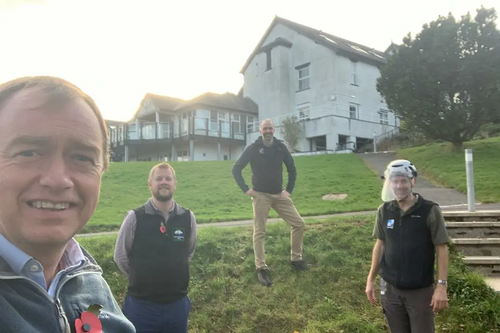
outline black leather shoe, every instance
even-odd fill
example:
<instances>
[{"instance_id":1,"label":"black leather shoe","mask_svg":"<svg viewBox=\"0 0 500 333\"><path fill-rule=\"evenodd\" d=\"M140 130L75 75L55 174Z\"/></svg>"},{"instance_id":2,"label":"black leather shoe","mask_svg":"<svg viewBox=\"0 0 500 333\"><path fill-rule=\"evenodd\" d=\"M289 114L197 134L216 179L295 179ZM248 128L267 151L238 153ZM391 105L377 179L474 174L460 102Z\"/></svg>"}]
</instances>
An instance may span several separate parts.
<instances>
[{"instance_id":1,"label":"black leather shoe","mask_svg":"<svg viewBox=\"0 0 500 333\"><path fill-rule=\"evenodd\" d=\"M305 271L309 269L309 266L305 261L301 260L299 261L292 261L291 264L292 268L299 271Z\"/></svg>"},{"instance_id":2,"label":"black leather shoe","mask_svg":"<svg viewBox=\"0 0 500 333\"><path fill-rule=\"evenodd\" d=\"M257 275L259 282L266 286L271 286L272 284L271 277L270 279L270 274L268 269L262 268L264 269L257 269Z\"/></svg>"}]
</instances>

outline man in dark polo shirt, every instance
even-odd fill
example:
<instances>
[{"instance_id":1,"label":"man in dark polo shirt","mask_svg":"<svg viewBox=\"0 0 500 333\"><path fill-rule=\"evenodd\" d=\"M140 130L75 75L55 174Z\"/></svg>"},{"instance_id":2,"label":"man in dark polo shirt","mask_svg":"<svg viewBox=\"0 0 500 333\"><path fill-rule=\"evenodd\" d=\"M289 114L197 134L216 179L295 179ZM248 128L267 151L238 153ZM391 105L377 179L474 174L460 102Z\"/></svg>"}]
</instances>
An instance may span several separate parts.
<instances>
[{"instance_id":1,"label":"man in dark polo shirt","mask_svg":"<svg viewBox=\"0 0 500 333\"><path fill-rule=\"evenodd\" d=\"M259 128L261 135L256 141L248 146L233 166L232 173L238 185L244 193L252 198L254 218L254 224L253 243L258 281L269 287L272 283L268 268L266 264L264 247L265 227L270 209L273 208L283 220L291 226L291 267L296 270L307 270L308 266L302 258L303 237L305 226L305 222L298 212L290 196L294 188L296 177L296 170L293 158L284 143L274 137L275 127L271 120L263 120ZM252 188L249 188L242 176L242 170L250 163L252 171ZM288 183L283 190L283 163L286 167L288 172Z\"/></svg>"},{"instance_id":2,"label":"man in dark polo shirt","mask_svg":"<svg viewBox=\"0 0 500 333\"><path fill-rule=\"evenodd\" d=\"M191 211L178 205L173 199L177 183L174 169L167 163L159 163L151 169L148 184L153 196L144 205L133 210L129 211L120 229L116 242L114 259L120 269L128 278L128 293L123 306L123 313L134 325L138 333L144 332L171 333L187 333L188 318L191 307L190 301L187 295L190 276L189 271L189 264L194 252L197 238L195 217Z\"/></svg>"},{"instance_id":3,"label":"man in dark polo shirt","mask_svg":"<svg viewBox=\"0 0 500 333\"><path fill-rule=\"evenodd\" d=\"M374 232L374 236L377 240L373 250L371 269L367 278L366 293L369 301L375 305L377 301L374 282L376 276L381 268L380 280L381 304L390 329L392 333L434 333L434 313L448 306L447 290L448 252L447 244L449 239L441 211L437 203L425 199L420 195L412 191L417 179L417 171L414 165L406 160L396 160L389 164L384 175L385 181L382 197L384 203L378 209ZM434 266L436 253L438 265L437 283L434 284Z\"/></svg>"}]
</instances>

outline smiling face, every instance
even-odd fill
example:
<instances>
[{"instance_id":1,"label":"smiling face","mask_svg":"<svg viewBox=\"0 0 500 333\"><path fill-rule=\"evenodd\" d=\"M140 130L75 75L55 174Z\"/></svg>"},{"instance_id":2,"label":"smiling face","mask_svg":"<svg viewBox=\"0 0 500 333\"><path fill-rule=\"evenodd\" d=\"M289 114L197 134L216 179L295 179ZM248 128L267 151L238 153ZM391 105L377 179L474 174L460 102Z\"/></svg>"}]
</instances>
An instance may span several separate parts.
<instances>
[{"instance_id":1,"label":"smiling face","mask_svg":"<svg viewBox=\"0 0 500 333\"><path fill-rule=\"evenodd\" d=\"M391 183L391 187L394 195L398 200L402 200L406 198L411 194L413 186L415 185L415 180L411 179L406 176L395 176L390 179Z\"/></svg>"},{"instance_id":2,"label":"smiling face","mask_svg":"<svg viewBox=\"0 0 500 333\"><path fill-rule=\"evenodd\" d=\"M273 123L269 120L266 120L262 122L259 128L259 130L261 134L264 141L268 142L272 141L275 132L275 128Z\"/></svg>"},{"instance_id":3,"label":"smiling face","mask_svg":"<svg viewBox=\"0 0 500 333\"><path fill-rule=\"evenodd\" d=\"M74 98L61 103L46 103L47 96L41 91L28 88L14 94L0 109L0 188L1 197L0 206L0 233L19 248L34 247L41 245L64 245L87 223L94 212L99 198L100 182L103 171L103 137L99 122L91 107L82 98Z\"/></svg>"},{"instance_id":4,"label":"smiling face","mask_svg":"<svg viewBox=\"0 0 500 333\"><path fill-rule=\"evenodd\" d=\"M152 170L148 184L152 194L155 199L161 202L165 202L172 199L176 189L177 184L174 173L172 168L164 165L161 165L156 167Z\"/></svg>"}]
</instances>

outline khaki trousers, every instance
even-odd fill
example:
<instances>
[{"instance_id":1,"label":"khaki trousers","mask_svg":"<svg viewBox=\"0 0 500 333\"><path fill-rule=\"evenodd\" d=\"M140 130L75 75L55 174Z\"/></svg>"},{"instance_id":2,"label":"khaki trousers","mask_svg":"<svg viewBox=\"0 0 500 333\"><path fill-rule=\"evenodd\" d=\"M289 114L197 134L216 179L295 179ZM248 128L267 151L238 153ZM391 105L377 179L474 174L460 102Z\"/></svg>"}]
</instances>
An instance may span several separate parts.
<instances>
[{"instance_id":1,"label":"khaki trousers","mask_svg":"<svg viewBox=\"0 0 500 333\"><path fill-rule=\"evenodd\" d=\"M265 228L270 209L273 208L280 217L291 226L291 261L302 261L303 236L305 228L305 223L295 207L291 198L267 193L254 191L255 195L252 199L254 219L254 224L253 243L255 258L255 265L257 269L266 267L264 246L265 232Z\"/></svg>"}]
</instances>

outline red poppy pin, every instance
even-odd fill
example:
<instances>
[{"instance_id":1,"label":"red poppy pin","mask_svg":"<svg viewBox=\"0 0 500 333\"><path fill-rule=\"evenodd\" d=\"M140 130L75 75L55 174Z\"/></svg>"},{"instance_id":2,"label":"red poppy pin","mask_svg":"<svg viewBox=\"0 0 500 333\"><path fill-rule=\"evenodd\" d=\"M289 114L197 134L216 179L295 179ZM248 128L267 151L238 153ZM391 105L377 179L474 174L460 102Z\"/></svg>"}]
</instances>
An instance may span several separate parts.
<instances>
[{"instance_id":1,"label":"red poppy pin","mask_svg":"<svg viewBox=\"0 0 500 333\"><path fill-rule=\"evenodd\" d=\"M160 232L164 234L165 234L167 230L165 225L163 221L161 221Z\"/></svg>"},{"instance_id":2,"label":"red poppy pin","mask_svg":"<svg viewBox=\"0 0 500 333\"><path fill-rule=\"evenodd\" d=\"M102 333L102 324L98 317L100 310L103 306L96 304L90 305L88 309L82 313L80 317L75 320L76 333Z\"/></svg>"}]
</instances>

